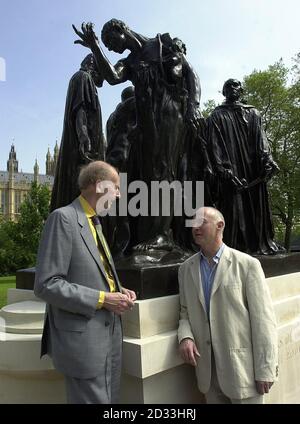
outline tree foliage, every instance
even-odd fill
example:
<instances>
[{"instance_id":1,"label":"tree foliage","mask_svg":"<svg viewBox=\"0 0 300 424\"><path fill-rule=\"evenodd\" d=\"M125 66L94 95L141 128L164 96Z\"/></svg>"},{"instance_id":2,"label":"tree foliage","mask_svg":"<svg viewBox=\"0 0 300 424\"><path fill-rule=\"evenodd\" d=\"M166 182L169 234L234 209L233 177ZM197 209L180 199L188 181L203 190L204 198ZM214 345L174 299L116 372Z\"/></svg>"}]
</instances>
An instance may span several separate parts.
<instances>
[{"instance_id":1,"label":"tree foliage","mask_svg":"<svg viewBox=\"0 0 300 424\"><path fill-rule=\"evenodd\" d=\"M215 108L217 105L215 101L216 100L209 99L211 100L206 101L203 106L202 113L204 118L207 118Z\"/></svg>"},{"instance_id":2,"label":"tree foliage","mask_svg":"<svg viewBox=\"0 0 300 424\"><path fill-rule=\"evenodd\" d=\"M20 219L16 222L3 219L0 222L0 275L7 275L13 273L18 269L34 266L40 238L43 226L49 212L50 192L48 187L44 185L38 185L35 181L20 207Z\"/></svg>"},{"instance_id":3,"label":"tree foliage","mask_svg":"<svg viewBox=\"0 0 300 424\"><path fill-rule=\"evenodd\" d=\"M250 75L245 77L243 83L246 98L248 103L252 104L261 112L265 130L269 141L273 157L280 167L280 171L271 181L269 186L271 202L277 233L283 232L285 248L289 251L292 231L297 224L299 218L300 204L300 110L299 106L300 96L299 68L300 62L299 53L294 59L294 65L289 69L281 60L270 66L264 71L253 71Z\"/></svg>"}]
</instances>

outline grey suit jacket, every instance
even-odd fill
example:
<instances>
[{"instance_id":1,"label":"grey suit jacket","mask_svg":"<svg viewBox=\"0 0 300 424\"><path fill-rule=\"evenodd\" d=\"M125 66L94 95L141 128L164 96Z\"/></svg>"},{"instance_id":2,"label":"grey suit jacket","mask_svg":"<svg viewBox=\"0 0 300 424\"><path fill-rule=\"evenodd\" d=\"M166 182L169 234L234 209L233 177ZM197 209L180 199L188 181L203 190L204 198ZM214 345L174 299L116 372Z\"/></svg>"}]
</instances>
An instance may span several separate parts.
<instances>
[{"instance_id":1,"label":"grey suit jacket","mask_svg":"<svg viewBox=\"0 0 300 424\"><path fill-rule=\"evenodd\" d=\"M225 395L234 399L238 399L257 396L255 380L273 381L277 379L278 361L278 348L276 320L269 290L260 262L256 259L244 253L225 246L224 250L217 268L212 290L210 304L210 318L207 317L200 270L199 253L193 256L181 265L179 272L180 301L181 307L178 334L179 342L186 337L194 340L201 356L197 361L196 374L199 388L202 393L206 393L209 389L211 380L211 349L213 348L220 387Z\"/></svg>"},{"instance_id":2,"label":"grey suit jacket","mask_svg":"<svg viewBox=\"0 0 300 424\"><path fill-rule=\"evenodd\" d=\"M45 225L40 244L38 255L34 290L35 294L47 303L47 308L42 343L42 355L47 353L52 357L54 365L57 369L66 375L77 378L92 378L98 375L104 369L111 346L111 328L114 318L113 313L105 309L96 309L99 297L99 291L109 291L102 262L86 216L78 198L71 205L53 211L49 216ZM112 270L119 289L120 285L114 266Z\"/></svg>"}]
</instances>

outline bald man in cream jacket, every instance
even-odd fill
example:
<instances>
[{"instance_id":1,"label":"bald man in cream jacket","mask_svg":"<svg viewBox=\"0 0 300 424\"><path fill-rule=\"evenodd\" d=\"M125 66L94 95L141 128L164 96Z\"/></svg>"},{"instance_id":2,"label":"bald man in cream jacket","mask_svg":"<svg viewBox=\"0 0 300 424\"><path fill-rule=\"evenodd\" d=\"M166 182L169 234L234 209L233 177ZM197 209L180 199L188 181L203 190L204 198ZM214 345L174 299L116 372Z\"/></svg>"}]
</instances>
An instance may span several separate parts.
<instances>
[{"instance_id":1,"label":"bald man in cream jacket","mask_svg":"<svg viewBox=\"0 0 300 424\"><path fill-rule=\"evenodd\" d=\"M276 322L269 290L259 261L251 256L230 248L224 244L222 240L225 223L222 214L215 209L206 207L198 209L192 230L195 243L200 247L200 251L182 264L179 271L180 302L181 306L178 333L180 353L185 362L195 367L199 390L205 395L207 403L248 403L252 404L263 403L263 395L269 391L278 374L278 347Z\"/></svg>"}]
</instances>

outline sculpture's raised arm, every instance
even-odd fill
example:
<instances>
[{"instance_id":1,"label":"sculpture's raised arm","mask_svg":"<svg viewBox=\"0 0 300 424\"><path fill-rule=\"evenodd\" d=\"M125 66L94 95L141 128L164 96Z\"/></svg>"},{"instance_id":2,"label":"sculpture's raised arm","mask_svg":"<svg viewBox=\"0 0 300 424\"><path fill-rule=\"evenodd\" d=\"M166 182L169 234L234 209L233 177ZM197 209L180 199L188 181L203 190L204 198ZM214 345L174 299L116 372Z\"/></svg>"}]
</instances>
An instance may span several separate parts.
<instances>
[{"instance_id":1,"label":"sculpture's raised arm","mask_svg":"<svg viewBox=\"0 0 300 424\"><path fill-rule=\"evenodd\" d=\"M115 66L112 65L104 53L100 45L99 40L94 31L94 23L82 23L80 32L73 24L72 26L75 32L80 38L80 40L75 40L74 43L79 44L90 49L94 55L96 62L98 68L107 82L112 85L115 85L123 82L127 80L126 73L125 65L122 60L118 62Z\"/></svg>"}]
</instances>

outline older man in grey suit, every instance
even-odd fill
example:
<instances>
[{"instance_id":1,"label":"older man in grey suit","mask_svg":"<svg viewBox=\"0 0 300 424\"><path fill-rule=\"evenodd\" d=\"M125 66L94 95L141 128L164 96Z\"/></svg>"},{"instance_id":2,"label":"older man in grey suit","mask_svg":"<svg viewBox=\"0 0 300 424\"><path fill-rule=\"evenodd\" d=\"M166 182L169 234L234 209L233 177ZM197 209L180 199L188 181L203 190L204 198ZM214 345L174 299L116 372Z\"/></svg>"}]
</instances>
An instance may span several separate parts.
<instances>
[{"instance_id":1,"label":"older man in grey suit","mask_svg":"<svg viewBox=\"0 0 300 424\"><path fill-rule=\"evenodd\" d=\"M47 353L52 357L54 365L65 377L68 403L114 403L118 401L120 384L122 335L120 315L132 307L136 298L134 291L123 288L120 284L110 252L102 232L98 216L95 211L99 214L104 207L109 208L112 202L119 194L119 176L115 168L101 161L95 161L81 169L78 181L81 195L69 205L55 210L49 216L44 229L39 248L34 292L47 303L46 315L42 343L42 355Z\"/></svg>"},{"instance_id":2,"label":"older man in grey suit","mask_svg":"<svg viewBox=\"0 0 300 424\"><path fill-rule=\"evenodd\" d=\"M185 362L195 366L199 390L204 393L208 403L263 403L263 395L268 392L277 376L278 370L278 354L276 322L270 295L261 266L258 260L246 254L227 247L222 240L225 223L222 215L217 209L205 207L200 209L197 213L192 231L195 242L200 248L200 252L188 259L179 269L180 300L181 306L178 334L181 354Z\"/></svg>"}]
</instances>

